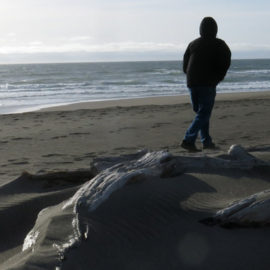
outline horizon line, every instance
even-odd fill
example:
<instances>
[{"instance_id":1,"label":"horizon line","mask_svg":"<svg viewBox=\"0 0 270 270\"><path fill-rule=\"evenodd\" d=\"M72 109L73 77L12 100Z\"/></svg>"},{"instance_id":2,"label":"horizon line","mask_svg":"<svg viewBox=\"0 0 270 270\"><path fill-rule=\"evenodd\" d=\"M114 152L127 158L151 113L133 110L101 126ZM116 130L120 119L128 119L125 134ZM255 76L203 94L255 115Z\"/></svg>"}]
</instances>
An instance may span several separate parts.
<instances>
[{"instance_id":1,"label":"horizon line","mask_svg":"<svg viewBox=\"0 0 270 270\"><path fill-rule=\"evenodd\" d=\"M45 64L76 64L95 63L123 63L150 62L181 62L184 60L180 59L163 59L157 60L152 59L154 60L96 60L88 61L90 60L82 61L66 61L44 62L17 62L6 62L0 63L0 66L5 65L29 65L34 64L32 65ZM261 57L247 57L243 58L234 58L230 59L233 61L238 60L270 60L270 57L265 57L267 58Z\"/></svg>"}]
</instances>

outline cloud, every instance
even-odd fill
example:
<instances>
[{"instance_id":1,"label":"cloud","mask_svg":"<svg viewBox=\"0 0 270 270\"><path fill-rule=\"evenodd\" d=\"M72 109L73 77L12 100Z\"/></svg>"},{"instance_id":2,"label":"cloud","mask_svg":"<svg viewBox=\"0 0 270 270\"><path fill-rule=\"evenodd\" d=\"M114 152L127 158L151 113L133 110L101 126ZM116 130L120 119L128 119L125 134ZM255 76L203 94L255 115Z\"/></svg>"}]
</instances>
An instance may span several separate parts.
<instances>
[{"instance_id":1,"label":"cloud","mask_svg":"<svg viewBox=\"0 0 270 270\"><path fill-rule=\"evenodd\" d=\"M0 62L48 62L81 61L97 61L140 60L153 60L182 59L182 56L186 48L187 44L181 43L151 42L138 42L132 41L101 43L94 43L95 39L90 36L76 36L69 38L65 38L59 39L53 43L49 44L43 41L34 40L25 44L17 45L17 42L9 46L0 46ZM235 43L229 43L234 58L265 58L270 57L270 44Z\"/></svg>"},{"instance_id":2,"label":"cloud","mask_svg":"<svg viewBox=\"0 0 270 270\"><path fill-rule=\"evenodd\" d=\"M234 43L230 44L231 51L237 51L237 52L241 51L245 52L250 51L270 51L270 44L261 44L243 43Z\"/></svg>"},{"instance_id":3,"label":"cloud","mask_svg":"<svg viewBox=\"0 0 270 270\"><path fill-rule=\"evenodd\" d=\"M16 33L12 32L11 32L6 35L9 37L15 37L16 35Z\"/></svg>"},{"instance_id":4,"label":"cloud","mask_svg":"<svg viewBox=\"0 0 270 270\"><path fill-rule=\"evenodd\" d=\"M87 41L95 39L94 38L90 36L77 36L69 38L69 41L73 42L74 41Z\"/></svg>"},{"instance_id":5,"label":"cloud","mask_svg":"<svg viewBox=\"0 0 270 270\"><path fill-rule=\"evenodd\" d=\"M39 46L43 45L43 42L41 41L31 41L33 42L29 42L29 46Z\"/></svg>"},{"instance_id":6,"label":"cloud","mask_svg":"<svg viewBox=\"0 0 270 270\"><path fill-rule=\"evenodd\" d=\"M135 42L129 41L127 42L108 43L102 44L97 46L97 45L92 46L89 51L110 52L142 52L149 51L147 52L156 51L170 51L181 50L183 49L185 45L181 44L171 43L165 43L145 42Z\"/></svg>"},{"instance_id":7,"label":"cloud","mask_svg":"<svg viewBox=\"0 0 270 270\"><path fill-rule=\"evenodd\" d=\"M88 52L92 53L111 52L151 52L160 51L164 52L183 51L186 45L182 44L170 43L141 42L135 42L131 41L123 42L115 42L99 44L88 43L80 42L81 41L90 41L91 37L82 36L80 37L71 38L69 42L64 42L58 45L49 45L44 43L40 41L34 41L30 42L26 45L16 46L0 46L0 54L10 54L23 53L27 54L36 53L61 53Z\"/></svg>"}]
</instances>

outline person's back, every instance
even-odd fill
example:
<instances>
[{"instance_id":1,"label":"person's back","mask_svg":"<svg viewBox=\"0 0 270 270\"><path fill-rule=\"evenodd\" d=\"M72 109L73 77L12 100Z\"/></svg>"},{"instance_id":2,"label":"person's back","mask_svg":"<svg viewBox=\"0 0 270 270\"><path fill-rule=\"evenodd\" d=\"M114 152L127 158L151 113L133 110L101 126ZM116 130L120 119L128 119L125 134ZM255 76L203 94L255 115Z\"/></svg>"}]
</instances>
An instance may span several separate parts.
<instances>
[{"instance_id":1,"label":"person's back","mask_svg":"<svg viewBox=\"0 0 270 270\"><path fill-rule=\"evenodd\" d=\"M201 37L191 42L188 47L186 51L184 56L183 67L184 72L187 73L187 83L188 87L205 86L216 86L225 77L227 70L230 65L231 52L226 44L223 40L216 38L217 30L217 25L215 21L209 17L203 18L200 28L200 33Z\"/></svg>"}]
</instances>

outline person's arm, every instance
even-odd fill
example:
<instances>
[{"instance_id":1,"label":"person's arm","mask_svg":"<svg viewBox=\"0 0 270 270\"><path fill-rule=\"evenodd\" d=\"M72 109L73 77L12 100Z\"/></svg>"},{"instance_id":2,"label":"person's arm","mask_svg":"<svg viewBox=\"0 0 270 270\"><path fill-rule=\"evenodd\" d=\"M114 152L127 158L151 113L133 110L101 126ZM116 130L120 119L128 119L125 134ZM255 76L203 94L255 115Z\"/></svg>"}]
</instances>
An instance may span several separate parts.
<instances>
[{"instance_id":1,"label":"person's arm","mask_svg":"<svg viewBox=\"0 0 270 270\"><path fill-rule=\"evenodd\" d=\"M184 54L183 61L183 70L185 74L187 72L187 68L190 56L190 50L189 46L188 46Z\"/></svg>"},{"instance_id":2,"label":"person's arm","mask_svg":"<svg viewBox=\"0 0 270 270\"><path fill-rule=\"evenodd\" d=\"M219 65L218 63L219 69L219 81L222 81L225 77L228 69L229 69L231 62L231 52L229 48L225 42L223 42L221 49L220 47L219 56Z\"/></svg>"}]
</instances>

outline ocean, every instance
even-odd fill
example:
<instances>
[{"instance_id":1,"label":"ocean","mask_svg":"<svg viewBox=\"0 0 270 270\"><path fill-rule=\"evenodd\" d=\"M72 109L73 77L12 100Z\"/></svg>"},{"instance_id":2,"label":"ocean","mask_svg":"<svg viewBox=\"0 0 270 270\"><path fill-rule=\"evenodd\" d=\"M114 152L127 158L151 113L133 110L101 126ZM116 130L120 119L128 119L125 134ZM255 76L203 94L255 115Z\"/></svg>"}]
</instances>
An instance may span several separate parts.
<instances>
[{"instance_id":1,"label":"ocean","mask_svg":"<svg viewBox=\"0 0 270 270\"><path fill-rule=\"evenodd\" d=\"M76 63L54 64L26 64L0 65L0 114L15 113L25 112L53 106L89 101L94 101L161 96L165 96L184 95L188 93L186 85L185 75L182 71L182 61L150 61L148 62L119 62L97 63ZM257 59L255 60L233 60L225 80L217 88L217 93L234 92L269 91L270 87L270 59Z\"/></svg>"}]
</instances>

